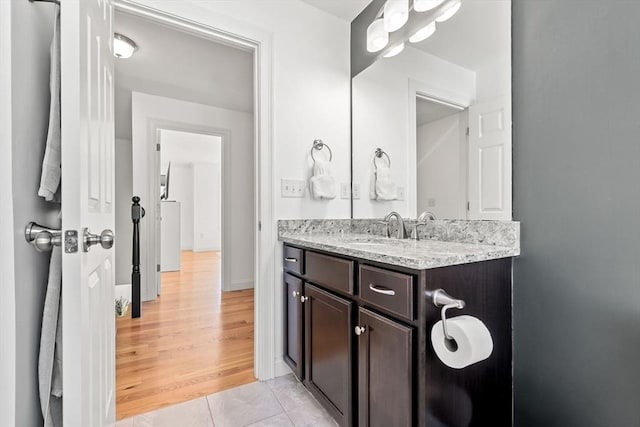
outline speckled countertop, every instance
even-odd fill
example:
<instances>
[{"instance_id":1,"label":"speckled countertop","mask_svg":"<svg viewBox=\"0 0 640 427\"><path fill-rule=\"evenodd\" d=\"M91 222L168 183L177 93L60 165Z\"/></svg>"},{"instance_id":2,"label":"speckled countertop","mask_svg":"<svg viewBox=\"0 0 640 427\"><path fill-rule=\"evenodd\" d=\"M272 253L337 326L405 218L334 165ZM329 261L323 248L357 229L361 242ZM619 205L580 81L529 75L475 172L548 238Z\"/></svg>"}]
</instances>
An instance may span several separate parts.
<instances>
[{"instance_id":1,"label":"speckled countertop","mask_svg":"<svg viewBox=\"0 0 640 427\"><path fill-rule=\"evenodd\" d=\"M352 232L350 227L346 227L342 223L340 230L302 231L288 227L279 227L279 240L291 244L357 258L420 270L516 256L520 254L519 243L519 224L516 223L517 244L505 245L436 240L430 239L417 240L388 238L376 234Z\"/></svg>"}]
</instances>

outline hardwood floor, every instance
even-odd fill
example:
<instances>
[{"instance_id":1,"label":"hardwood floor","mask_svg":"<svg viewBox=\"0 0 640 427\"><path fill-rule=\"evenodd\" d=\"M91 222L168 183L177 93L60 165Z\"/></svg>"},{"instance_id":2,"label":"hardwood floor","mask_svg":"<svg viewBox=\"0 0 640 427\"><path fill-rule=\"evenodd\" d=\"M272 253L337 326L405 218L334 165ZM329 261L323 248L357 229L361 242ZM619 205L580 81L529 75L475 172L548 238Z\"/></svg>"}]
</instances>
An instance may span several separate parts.
<instances>
[{"instance_id":1,"label":"hardwood floor","mask_svg":"<svg viewBox=\"0 0 640 427\"><path fill-rule=\"evenodd\" d=\"M254 294L252 289L220 293L220 252L182 252L182 271L162 273L162 295L155 301L142 303L142 318L131 319L130 314L117 320L116 354L116 404L117 420L176 403L181 402L254 381L253 369L254 357Z\"/></svg>"}]
</instances>

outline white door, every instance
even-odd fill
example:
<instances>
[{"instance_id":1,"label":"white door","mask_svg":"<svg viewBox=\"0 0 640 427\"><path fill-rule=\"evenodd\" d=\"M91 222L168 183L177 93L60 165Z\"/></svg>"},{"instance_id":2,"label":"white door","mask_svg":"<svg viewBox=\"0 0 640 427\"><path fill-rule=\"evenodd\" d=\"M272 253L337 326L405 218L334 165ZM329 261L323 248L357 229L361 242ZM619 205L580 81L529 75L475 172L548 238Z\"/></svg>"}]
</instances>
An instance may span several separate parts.
<instances>
[{"instance_id":1,"label":"white door","mask_svg":"<svg viewBox=\"0 0 640 427\"><path fill-rule=\"evenodd\" d=\"M495 100L474 105L469 108L469 220L512 220L512 172L511 103L509 97L502 97Z\"/></svg>"},{"instance_id":2,"label":"white door","mask_svg":"<svg viewBox=\"0 0 640 427\"><path fill-rule=\"evenodd\" d=\"M110 0L62 0L61 5L61 46L62 194L62 226L66 241L69 230L78 232L78 252L69 252L68 241L63 242L62 332L63 336L63 405L64 427L97 427L115 424L115 331L114 308L114 248L106 249L99 242L86 251L83 247L83 230L99 235L104 231L114 229L114 154L112 8ZM105 247L109 247L109 238L105 232L102 240Z\"/></svg>"}]
</instances>

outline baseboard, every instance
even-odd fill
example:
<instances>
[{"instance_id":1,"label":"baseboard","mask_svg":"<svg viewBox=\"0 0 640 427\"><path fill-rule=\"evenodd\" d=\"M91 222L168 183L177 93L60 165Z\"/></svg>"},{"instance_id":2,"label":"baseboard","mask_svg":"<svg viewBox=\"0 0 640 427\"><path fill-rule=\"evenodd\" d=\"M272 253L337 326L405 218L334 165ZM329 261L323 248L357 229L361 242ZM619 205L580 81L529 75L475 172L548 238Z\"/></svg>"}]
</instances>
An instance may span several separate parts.
<instances>
[{"instance_id":1,"label":"baseboard","mask_svg":"<svg viewBox=\"0 0 640 427\"><path fill-rule=\"evenodd\" d=\"M218 247L210 246L205 246L203 247L195 247L191 249L194 252L198 252L217 251L221 251L221 249L218 245Z\"/></svg>"},{"instance_id":2,"label":"baseboard","mask_svg":"<svg viewBox=\"0 0 640 427\"><path fill-rule=\"evenodd\" d=\"M244 281L240 282L232 282L231 284L227 285L223 285L223 291L236 291L241 290L250 289L254 288L254 282L252 281Z\"/></svg>"},{"instance_id":3,"label":"baseboard","mask_svg":"<svg viewBox=\"0 0 640 427\"><path fill-rule=\"evenodd\" d=\"M282 357L280 357L276 359L275 368L275 377L279 377L285 375L286 375L292 372L288 365L285 363Z\"/></svg>"}]
</instances>

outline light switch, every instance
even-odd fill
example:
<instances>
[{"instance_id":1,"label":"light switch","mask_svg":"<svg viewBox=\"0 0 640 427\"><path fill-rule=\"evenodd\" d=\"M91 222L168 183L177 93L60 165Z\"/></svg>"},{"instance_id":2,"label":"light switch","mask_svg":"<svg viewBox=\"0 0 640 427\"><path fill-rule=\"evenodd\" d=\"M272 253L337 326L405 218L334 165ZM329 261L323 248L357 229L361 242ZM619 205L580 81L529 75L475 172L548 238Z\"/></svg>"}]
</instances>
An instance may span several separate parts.
<instances>
[{"instance_id":1,"label":"light switch","mask_svg":"<svg viewBox=\"0 0 640 427\"><path fill-rule=\"evenodd\" d=\"M341 183L341 198L344 199L349 199L350 195L350 191L349 187L350 187L349 183Z\"/></svg>"},{"instance_id":2,"label":"light switch","mask_svg":"<svg viewBox=\"0 0 640 427\"><path fill-rule=\"evenodd\" d=\"M360 199L360 184L356 183L353 183L352 192L353 199Z\"/></svg>"},{"instance_id":3,"label":"light switch","mask_svg":"<svg viewBox=\"0 0 640 427\"><path fill-rule=\"evenodd\" d=\"M292 198L304 198L306 191L306 180L301 180L281 179L281 197Z\"/></svg>"}]
</instances>

